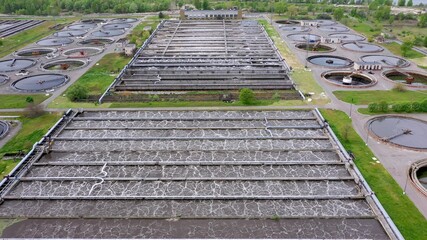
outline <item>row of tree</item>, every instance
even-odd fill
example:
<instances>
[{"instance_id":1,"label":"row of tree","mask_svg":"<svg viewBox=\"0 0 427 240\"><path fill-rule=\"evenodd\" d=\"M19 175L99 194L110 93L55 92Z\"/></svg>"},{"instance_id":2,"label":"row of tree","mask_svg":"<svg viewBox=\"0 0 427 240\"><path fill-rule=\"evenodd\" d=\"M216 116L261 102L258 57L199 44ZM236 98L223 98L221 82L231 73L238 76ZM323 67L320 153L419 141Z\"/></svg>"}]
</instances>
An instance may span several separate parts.
<instances>
[{"instance_id":1,"label":"row of tree","mask_svg":"<svg viewBox=\"0 0 427 240\"><path fill-rule=\"evenodd\" d=\"M406 6L404 5L411 7L409 6L413 6L413 1L411 0L405 1L407 0L399 0L398 2L398 6Z\"/></svg>"},{"instance_id":2,"label":"row of tree","mask_svg":"<svg viewBox=\"0 0 427 240\"><path fill-rule=\"evenodd\" d=\"M91 13L126 13L147 12L164 11L169 9L171 0L154 0L156 1L148 0L0 0L0 12L10 14L39 15L58 15L64 11L70 12Z\"/></svg>"}]
</instances>

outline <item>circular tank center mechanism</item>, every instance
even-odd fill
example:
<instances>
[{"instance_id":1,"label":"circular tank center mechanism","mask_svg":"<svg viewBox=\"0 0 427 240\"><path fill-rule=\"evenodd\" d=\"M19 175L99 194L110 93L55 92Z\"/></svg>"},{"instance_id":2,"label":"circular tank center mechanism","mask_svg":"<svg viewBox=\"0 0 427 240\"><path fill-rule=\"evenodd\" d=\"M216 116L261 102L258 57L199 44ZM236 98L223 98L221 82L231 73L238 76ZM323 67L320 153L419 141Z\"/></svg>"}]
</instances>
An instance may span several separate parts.
<instances>
[{"instance_id":1,"label":"circular tank center mechanism","mask_svg":"<svg viewBox=\"0 0 427 240\"><path fill-rule=\"evenodd\" d=\"M68 29L75 30L87 30L92 29L97 27L97 24L95 23L83 23L79 24L76 24L68 26Z\"/></svg>"},{"instance_id":2,"label":"circular tank center mechanism","mask_svg":"<svg viewBox=\"0 0 427 240\"><path fill-rule=\"evenodd\" d=\"M0 61L0 72L8 72L17 71L28 68L36 64L36 61L35 61L31 59L10 59L6 60Z\"/></svg>"},{"instance_id":3,"label":"circular tank center mechanism","mask_svg":"<svg viewBox=\"0 0 427 240\"><path fill-rule=\"evenodd\" d=\"M25 49L19 50L14 53L15 56L24 57L36 57L45 56L52 53L55 53L57 50L53 48L28 48L30 49Z\"/></svg>"},{"instance_id":4,"label":"circular tank center mechanism","mask_svg":"<svg viewBox=\"0 0 427 240\"><path fill-rule=\"evenodd\" d=\"M85 19L80 21L83 23L91 23L93 24L104 23L107 21L103 19Z\"/></svg>"},{"instance_id":5,"label":"circular tank center mechanism","mask_svg":"<svg viewBox=\"0 0 427 240\"><path fill-rule=\"evenodd\" d=\"M359 42L351 42L342 44L342 45L343 48L351 51L364 52L380 52L384 50L382 47L374 44Z\"/></svg>"},{"instance_id":6,"label":"circular tank center mechanism","mask_svg":"<svg viewBox=\"0 0 427 240\"><path fill-rule=\"evenodd\" d=\"M53 34L53 36L58 37L73 37L82 36L86 34L87 32L84 30L63 30L65 31L60 31Z\"/></svg>"},{"instance_id":7,"label":"circular tank center mechanism","mask_svg":"<svg viewBox=\"0 0 427 240\"><path fill-rule=\"evenodd\" d=\"M108 37L117 36L121 35L125 33L125 30L121 29L116 29L118 30L99 30L92 33L91 35L97 37Z\"/></svg>"},{"instance_id":8,"label":"circular tank center mechanism","mask_svg":"<svg viewBox=\"0 0 427 240\"><path fill-rule=\"evenodd\" d=\"M335 49L331 47L326 45L320 44L320 42L316 42L318 43L305 44L307 43L300 43L295 45L297 48L302 50L316 52L330 52L335 50Z\"/></svg>"},{"instance_id":9,"label":"circular tank center mechanism","mask_svg":"<svg viewBox=\"0 0 427 240\"><path fill-rule=\"evenodd\" d=\"M300 21L292 20L279 20L275 21L276 23L284 25L299 25L300 23Z\"/></svg>"},{"instance_id":10,"label":"circular tank center mechanism","mask_svg":"<svg viewBox=\"0 0 427 240\"><path fill-rule=\"evenodd\" d=\"M69 44L73 42L74 41L70 38L63 37L61 38L51 38L43 39L37 42L38 45L43 46L60 46Z\"/></svg>"},{"instance_id":11,"label":"circular tank center mechanism","mask_svg":"<svg viewBox=\"0 0 427 240\"><path fill-rule=\"evenodd\" d=\"M0 74L0 85L5 84L9 79L10 78L6 75Z\"/></svg>"},{"instance_id":12,"label":"circular tank center mechanism","mask_svg":"<svg viewBox=\"0 0 427 240\"><path fill-rule=\"evenodd\" d=\"M390 80L400 83L407 84L412 86L427 87L427 74L419 72L409 71L395 69L394 70L384 71L383 75Z\"/></svg>"},{"instance_id":13,"label":"circular tank center mechanism","mask_svg":"<svg viewBox=\"0 0 427 240\"><path fill-rule=\"evenodd\" d=\"M25 91L33 92L49 90L59 87L65 84L68 80L68 76L59 74L39 74L41 75L36 75L22 78L12 83L12 87L13 87L18 90Z\"/></svg>"},{"instance_id":14,"label":"circular tank center mechanism","mask_svg":"<svg viewBox=\"0 0 427 240\"><path fill-rule=\"evenodd\" d=\"M137 19L133 18L117 18L110 21L112 23L133 23L137 21Z\"/></svg>"},{"instance_id":15,"label":"circular tank center mechanism","mask_svg":"<svg viewBox=\"0 0 427 240\"><path fill-rule=\"evenodd\" d=\"M77 48L69 49L64 51L63 54L65 56L73 58L84 58L92 56L99 54L103 52L103 50L102 48L90 47L80 47L82 48Z\"/></svg>"},{"instance_id":16,"label":"circular tank center mechanism","mask_svg":"<svg viewBox=\"0 0 427 240\"><path fill-rule=\"evenodd\" d=\"M335 34L330 34L329 37L332 38L337 38L341 39L342 42L347 42L362 41L366 38L360 35L345 33L337 33Z\"/></svg>"},{"instance_id":17,"label":"circular tank center mechanism","mask_svg":"<svg viewBox=\"0 0 427 240\"><path fill-rule=\"evenodd\" d=\"M3 121L0 120L0 138L1 140L4 136L5 138L5 136L9 130L9 124L7 122Z\"/></svg>"},{"instance_id":18,"label":"circular tank center mechanism","mask_svg":"<svg viewBox=\"0 0 427 240\"><path fill-rule=\"evenodd\" d=\"M392 56L376 55L365 55L367 56L362 56L361 59L364 62L373 62L381 64L384 67L406 67L410 65L410 64L407 60L397 57Z\"/></svg>"},{"instance_id":19,"label":"circular tank center mechanism","mask_svg":"<svg viewBox=\"0 0 427 240\"><path fill-rule=\"evenodd\" d=\"M427 143L426 139L427 133L427 122L413 118L410 118L398 116L387 116L383 117L378 117L373 119L368 122L368 131L379 139L384 142L391 143L398 146L422 150L427 150Z\"/></svg>"},{"instance_id":20,"label":"circular tank center mechanism","mask_svg":"<svg viewBox=\"0 0 427 240\"><path fill-rule=\"evenodd\" d=\"M114 40L113 39L105 38L89 38L91 39L86 39L82 41L78 42L80 43L78 44L85 45L102 46L106 44L110 44L114 42Z\"/></svg>"},{"instance_id":21,"label":"circular tank center mechanism","mask_svg":"<svg viewBox=\"0 0 427 240\"><path fill-rule=\"evenodd\" d=\"M108 30L124 29L132 27L132 25L127 23L115 23L113 24L107 24L102 27L103 29Z\"/></svg>"},{"instance_id":22,"label":"circular tank center mechanism","mask_svg":"<svg viewBox=\"0 0 427 240\"><path fill-rule=\"evenodd\" d=\"M347 27L343 26L335 26L331 25L333 26L321 26L317 28L321 31L330 32L346 32L350 30Z\"/></svg>"},{"instance_id":23,"label":"circular tank center mechanism","mask_svg":"<svg viewBox=\"0 0 427 240\"><path fill-rule=\"evenodd\" d=\"M66 59L62 60L57 60L46 63L41 66L41 67L43 70L52 71L70 71L78 69L86 65L88 63L87 62L82 60L76 59Z\"/></svg>"},{"instance_id":24,"label":"circular tank center mechanism","mask_svg":"<svg viewBox=\"0 0 427 240\"><path fill-rule=\"evenodd\" d=\"M340 86L351 87L368 87L373 85L376 84L376 80L373 78L367 75L355 72L349 71L329 71L322 74L323 78L329 82L336 85Z\"/></svg>"},{"instance_id":25,"label":"circular tank center mechanism","mask_svg":"<svg viewBox=\"0 0 427 240\"><path fill-rule=\"evenodd\" d=\"M317 55L309 57L306 60L313 64L322 66L331 67L348 67L352 65L354 63L351 60L346 58L337 56L321 55Z\"/></svg>"},{"instance_id":26,"label":"circular tank center mechanism","mask_svg":"<svg viewBox=\"0 0 427 240\"><path fill-rule=\"evenodd\" d=\"M306 32L310 30L310 28L301 26L283 26L279 28L283 30L283 31L300 32Z\"/></svg>"},{"instance_id":27,"label":"circular tank center mechanism","mask_svg":"<svg viewBox=\"0 0 427 240\"><path fill-rule=\"evenodd\" d=\"M286 36L293 41L306 42L316 42L320 40L320 36L319 35L311 34L291 34Z\"/></svg>"}]
</instances>

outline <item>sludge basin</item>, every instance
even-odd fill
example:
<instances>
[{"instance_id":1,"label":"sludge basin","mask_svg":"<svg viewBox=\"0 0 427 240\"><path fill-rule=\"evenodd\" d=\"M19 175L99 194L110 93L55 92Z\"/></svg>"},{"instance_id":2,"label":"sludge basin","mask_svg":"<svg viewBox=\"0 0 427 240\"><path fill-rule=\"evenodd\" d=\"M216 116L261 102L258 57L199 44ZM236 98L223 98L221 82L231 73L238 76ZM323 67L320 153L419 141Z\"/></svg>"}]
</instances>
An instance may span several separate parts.
<instances>
[{"instance_id":1,"label":"sludge basin","mask_svg":"<svg viewBox=\"0 0 427 240\"><path fill-rule=\"evenodd\" d=\"M346 27L342 26L336 26L330 25L332 26L322 26L318 27L319 30L327 32L346 32L350 30Z\"/></svg>"},{"instance_id":2,"label":"sludge basin","mask_svg":"<svg viewBox=\"0 0 427 240\"><path fill-rule=\"evenodd\" d=\"M36 61L31 59L6 59L8 60L4 60L0 61L0 72L8 72L17 71L28 68L36 64Z\"/></svg>"},{"instance_id":3,"label":"sludge basin","mask_svg":"<svg viewBox=\"0 0 427 240\"><path fill-rule=\"evenodd\" d=\"M102 46L106 44L110 44L114 42L114 40L113 39L105 38L89 38L91 39L86 39L82 41L79 42L80 45L89 45Z\"/></svg>"},{"instance_id":4,"label":"sludge basin","mask_svg":"<svg viewBox=\"0 0 427 240\"><path fill-rule=\"evenodd\" d=\"M388 79L396 82L418 87L427 87L427 74L420 72L411 71L395 70L391 70L383 72L383 76Z\"/></svg>"},{"instance_id":5,"label":"sludge basin","mask_svg":"<svg viewBox=\"0 0 427 240\"><path fill-rule=\"evenodd\" d=\"M305 32L310 31L310 28L301 26L283 26L279 28L283 30L283 31L300 32Z\"/></svg>"},{"instance_id":6,"label":"sludge basin","mask_svg":"<svg viewBox=\"0 0 427 240\"><path fill-rule=\"evenodd\" d=\"M84 67L87 63L87 62L82 60L76 59L65 59L63 60L57 60L46 63L41 66L42 69L48 71L70 71L78 69Z\"/></svg>"},{"instance_id":7,"label":"sludge basin","mask_svg":"<svg viewBox=\"0 0 427 240\"><path fill-rule=\"evenodd\" d=\"M368 122L367 126L370 133L383 142L390 143L394 145L407 148L423 150L427 150L427 143L426 139L427 133L427 122L418 119L406 117L398 116L383 116L374 118Z\"/></svg>"},{"instance_id":8,"label":"sludge basin","mask_svg":"<svg viewBox=\"0 0 427 240\"><path fill-rule=\"evenodd\" d=\"M63 37L61 38L51 38L43 39L37 42L38 45L43 46L60 46L70 44L74 41L70 38Z\"/></svg>"},{"instance_id":9,"label":"sludge basin","mask_svg":"<svg viewBox=\"0 0 427 240\"><path fill-rule=\"evenodd\" d=\"M384 48L380 46L374 44L359 42L351 42L342 44L342 45L343 48L351 51L362 52L380 52L384 50Z\"/></svg>"},{"instance_id":10,"label":"sludge basin","mask_svg":"<svg viewBox=\"0 0 427 240\"><path fill-rule=\"evenodd\" d=\"M374 62L379 63L384 67L407 67L411 64L408 61L402 58L392 56L378 55L364 55L366 56L362 56L361 59L364 62Z\"/></svg>"},{"instance_id":11,"label":"sludge basin","mask_svg":"<svg viewBox=\"0 0 427 240\"><path fill-rule=\"evenodd\" d=\"M73 37L82 36L86 34L87 32L84 30L63 30L65 31L60 31L53 34L53 36L58 37Z\"/></svg>"},{"instance_id":12,"label":"sludge basin","mask_svg":"<svg viewBox=\"0 0 427 240\"><path fill-rule=\"evenodd\" d=\"M364 39L366 38L360 35L345 33L336 33L334 34L330 34L329 37L332 38L337 38L341 39L342 42L350 42L366 40Z\"/></svg>"},{"instance_id":13,"label":"sludge basin","mask_svg":"<svg viewBox=\"0 0 427 240\"><path fill-rule=\"evenodd\" d=\"M103 52L103 50L102 48L90 47L82 47L80 48L76 48L70 49L63 51L63 55L72 58L83 58L93 56L99 54Z\"/></svg>"},{"instance_id":14,"label":"sludge basin","mask_svg":"<svg viewBox=\"0 0 427 240\"><path fill-rule=\"evenodd\" d=\"M9 130L9 124L7 122L3 121L0 120L0 139L1 139L6 135Z\"/></svg>"},{"instance_id":15,"label":"sludge basin","mask_svg":"<svg viewBox=\"0 0 427 240\"><path fill-rule=\"evenodd\" d=\"M79 24L75 24L68 26L68 29L77 30L87 30L92 29L97 27L97 24L95 23L83 23Z\"/></svg>"},{"instance_id":16,"label":"sludge basin","mask_svg":"<svg viewBox=\"0 0 427 240\"><path fill-rule=\"evenodd\" d=\"M300 43L298 44L296 44L295 47L301 50L315 52L331 52L335 50L334 48L327 45L319 44L318 45L313 43L312 44Z\"/></svg>"},{"instance_id":17,"label":"sludge basin","mask_svg":"<svg viewBox=\"0 0 427 240\"><path fill-rule=\"evenodd\" d=\"M361 88L365 87L369 87L374 85L378 82L375 79L367 75L350 71L330 71L322 73L322 77L327 81L335 85L346 87L355 87L353 88L361 87Z\"/></svg>"},{"instance_id":18,"label":"sludge basin","mask_svg":"<svg viewBox=\"0 0 427 240\"><path fill-rule=\"evenodd\" d=\"M53 48L27 48L29 49L24 49L16 51L14 54L15 56L26 57L38 57L47 55L51 53L55 53L57 50Z\"/></svg>"},{"instance_id":19,"label":"sludge basin","mask_svg":"<svg viewBox=\"0 0 427 240\"><path fill-rule=\"evenodd\" d=\"M131 24L123 23L115 23L113 24L107 24L102 27L103 29L108 31L111 30L124 29L132 27L132 25Z\"/></svg>"},{"instance_id":20,"label":"sludge basin","mask_svg":"<svg viewBox=\"0 0 427 240\"><path fill-rule=\"evenodd\" d=\"M0 85L3 84L5 84L9 79L10 78L6 75L0 74Z\"/></svg>"},{"instance_id":21,"label":"sludge basin","mask_svg":"<svg viewBox=\"0 0 427 240\"><path fill-rule=\"evenodd\" d=\"M307 58L307 62L308 61L313 64L328 67L332 67L336 68L343 67L348 67L352 66L353 62L353 61L347 58L342 57L338 56L320 55L314 55L316 56L311 56Z\"/></svg>"},{"instance_id":22,"label":"sludge basin","mask_svg":"<svg viewBox=\"0 0 427 240\"><path fill-rule=\"evenodd\" d=\"M22 91L31 92L35 92L49 90L56 88L57 88L63 85L69 80L68 76L59 74L39 74L41 75L37 75L25 77L18 80L11 84L13 85L11 86L18 90Z\"/></svg>"},{"instance_id":23,"label":"sludge basin","mask_svg":"<svg viewBox=\"0 0 427 240\"><path fill-rule=\"evenodd\" d=\"M125 33L125 30L121 29L116 29L118 30L99 30L92 33L91 35L97 37L108 37L117 36L121 35Z\"/></svg>"},{"instance_id":24,"label":"sludge basin","mask_svg":"<svg viewBox=\"0 0 427 240\"><path fill-rule=\"evenodd\" d=\"M311 34L291 34L286 36L293 41L306 42L315 42L320 40L320 36L319 35Z\"/></svg>"}]
</instances>

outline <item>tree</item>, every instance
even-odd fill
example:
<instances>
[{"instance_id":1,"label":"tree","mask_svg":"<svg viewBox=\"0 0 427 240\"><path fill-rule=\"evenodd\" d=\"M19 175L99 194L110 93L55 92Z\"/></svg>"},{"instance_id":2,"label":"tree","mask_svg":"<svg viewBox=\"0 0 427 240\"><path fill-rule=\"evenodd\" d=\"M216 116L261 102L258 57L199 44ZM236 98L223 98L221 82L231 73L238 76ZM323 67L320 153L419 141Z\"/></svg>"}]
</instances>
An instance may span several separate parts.
<instances>
[{"instance_id":1,"label":"tree","mask_svg":"<svg viewBox=\"0 0 427 240\"><path fill-rule=\"evenodd\" d=\"M399 0L398 2L398 6L405 6L405 0Z\"/></svg>"},{"instance_id":2,"label":"tree","mask_svg":"<svg viewBox=\"0 0 427 240\"><path fill-rule=\"evenodd\" d=\"M279 15L286 12L287 10L287 6L285 2L278 2L274 3L274 9L275 13L279 14Z\"/></svg>"},{"instance_id":3,"label":"tree","mask_svg":"<svg viewBox=\"0 0 427 240\"><path fill-rule=\"evenodd\" d=\"M336 8L334 11L333 15L335 19L335 20L339 21L343 18L344 14L344 10L341 8Z\"/></svg>"},{"instance_id":4,"label":"tree","mask_svg":"<svg viewBox=\"0 0 427 240\"><path fill-rule=\"evenodd\" d=\"M296 16L298 14L298 10L296 6L294 5L290 5L288 8L288 12L290 17L292 18Z\"/></svg>"},{"instance_id":5,"label":"tree","mask_svg":"<svg viewBox=\"0 0 427 240\"><path fill-rule=\"evenodd\" d=\"M413 46L413 43L408 41L405 41L401 46L400 48L403 56L406 57L408 57L409 53Z\"/></svg>"},{"instance_id":6,"label":"tree","mask_svg":"<svg viewBox=\"0 0 427 240\"><path fill-rule=\"evenodd\" d=\"M412 0L408 0L407 5L409 7L413 6L413 1Z\"/></svg>"},{"instance_id":7,"label":"tree","mask_svg":"<svg viewBox=\"0 0 427 240\"><path fill-rule=\"evenodd\" d=\"M427 36L425 36L423 42L423 46L426 47L427 47Z\"/></svg>"},{"instance_id":8,"label":"tree","mask_svg":"<svg viewBox=\"0 0 427 240\"><path fill-rule=\"evenodd\" d=\"M201 9L202 6L200 0L194 0L193 2L193 6L194 5L196 9Z\"/></svg>"},{"instance_id":9,"label":"tree","mask_svg":"<svg viewBox=\"0 0 427 240\"><path fill-rule=\"evenodd\" d=\"M208 10L209 8L209 1L207 0L203 0L202 5L203 10Z\"/></svg>"},{"instance_id":10,"label":"tree","mask_svg":"<svg viewBox=\"0 0 427 240\"><path fill-rule=\"evenodd\" d=\"M256 99L255 100L255 95L253 91L251 89L247 88L244 88L240 90L239 99L242 104L246 105L250 105L254 104Z\"/></svg>"},{"instance_id":11,"label":"tree","mask_svg":"<svg viewBox=\"0 0 427 240\"><path fill-rule=\"evenodd\" d=\"M88 92L87 88L86 88L81 85L80 85L76 84L78 85L73 85L67 92L66 94L68 99L71 101L73 101L85 99L88 97Z\"/></svg>"},{"instance_id":12,"label":"tree","mask_svg":"<svg viewBox=\"0 0 427 240\"><path fill-rule=\"evenodd\" d=\"M425 13L421 15L419 19L419 21L417 25L422 28L427 27L427 13Z\"/></svg>"}]
</instances>

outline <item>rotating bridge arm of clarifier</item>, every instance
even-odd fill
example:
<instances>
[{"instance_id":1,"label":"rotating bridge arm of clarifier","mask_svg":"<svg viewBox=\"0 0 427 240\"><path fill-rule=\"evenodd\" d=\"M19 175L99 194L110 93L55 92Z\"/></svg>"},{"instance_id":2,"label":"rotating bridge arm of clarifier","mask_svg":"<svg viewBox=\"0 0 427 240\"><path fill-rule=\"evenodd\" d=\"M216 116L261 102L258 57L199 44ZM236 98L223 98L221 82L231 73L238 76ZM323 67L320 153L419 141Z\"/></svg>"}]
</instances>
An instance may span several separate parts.
<instances>
[{"instance_id":1,"label":"rotating bridge arm of clarifier","mask_svg":"<svg viewBox=\"0 0 427 240\"><path fill-rule=\"evenodd\" d=\"M412 130L408 129L402 129L402 132L396 134L389 137L383 138L381 138L383 141L388 142L393 139L401 136L404 135L412 134Z\"/></svg>"}]
</instances>

